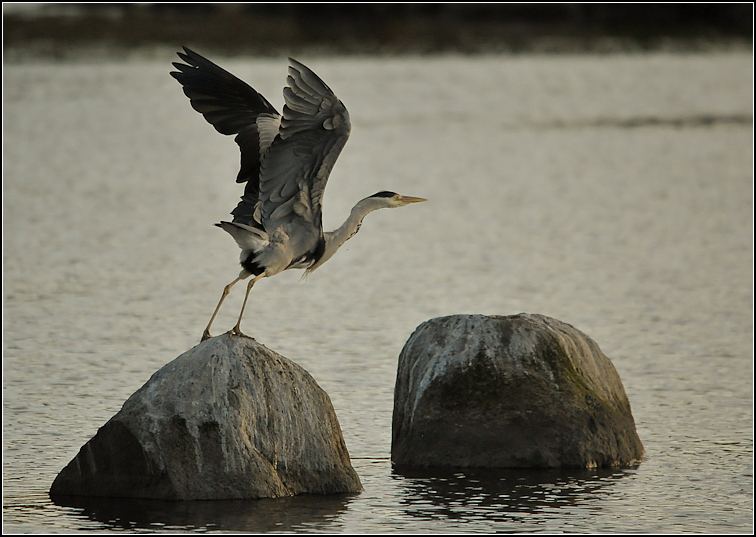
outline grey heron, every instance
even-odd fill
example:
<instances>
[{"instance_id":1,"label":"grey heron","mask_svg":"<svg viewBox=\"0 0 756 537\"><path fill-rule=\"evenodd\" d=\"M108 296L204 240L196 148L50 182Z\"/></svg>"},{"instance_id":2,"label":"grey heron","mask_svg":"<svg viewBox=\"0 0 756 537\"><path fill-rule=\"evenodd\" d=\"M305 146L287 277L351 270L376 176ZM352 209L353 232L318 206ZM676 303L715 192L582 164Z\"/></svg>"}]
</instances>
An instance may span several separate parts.
<instances>
[{"instance_id":1,"label":"grey heron","mask_svg":"<svg viewBox=\"0 0 756 537\"><path fill-rule=\"evenodd\" d=\"M287 85L283 91L285 102L282 115L259 93L243 81L187 47L183 47L185 53L176 53L185 63L173 62L177 70L170 73L181 85L192 106L221 134L234 135L241 152L241 166L236 179L237 183L246 183L241 200L232 212L233 219L215 224L230 234L241 249L240 263L242 268L237 278L224 287L222 295L202 336L202 342L210 337L210 328L225 298L236 283L250 277L240 314L231 334L242 335L240 324L252 286L262 278L273 276L287 269L305 269L307 274L322 266L349 239L358 231L365 216L376 209L399 207L427 200L423 198L405 196L383 190L358 202L344 223L334 231L323 232L321 201L330 172L349 136L350 118L345 106L319 77L300 62L289 58Z\"/></svg>"}]
</instances>

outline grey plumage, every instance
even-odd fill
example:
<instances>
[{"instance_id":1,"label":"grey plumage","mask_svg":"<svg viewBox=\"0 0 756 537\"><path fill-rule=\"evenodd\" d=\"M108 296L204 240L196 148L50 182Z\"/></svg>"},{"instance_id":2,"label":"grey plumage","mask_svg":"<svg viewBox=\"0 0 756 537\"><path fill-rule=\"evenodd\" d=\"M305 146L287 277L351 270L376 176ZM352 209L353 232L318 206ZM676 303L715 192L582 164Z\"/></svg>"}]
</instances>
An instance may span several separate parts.
<instances>
[{"instance_id":1,"label":"grey plumage","mask_svg":"<svg viewBox=\"0 0 756 537\"><path fill-rule=\"evenodd\" d=\"M234 135L241 152L241 163L236 182L246 183L241 200L232 212L233 221L215 224L232 235L242 251L240 260L242 267L239 277L227 286L202 338L209 338L209 329L230 287L240 280L254 275L248 286L247 295L255 281L291 268L313 270L330 258L341 245L357 231L365 215L377 208L402 206L425 199L405 197L383 191L358 203L343 226L331 233L322 230L322 199L329 175L349 136L351 125L346 107L317 75L298 61L289 58L287 85L283 91L285 102L282 115L261 95L249 85L202 56L184 46L184 53L177 53L185 63L172 63L179 70L170 73L181 85L192 106L221 134ZM240 334L239 323L245 306L232 333Z\"/></svg>"}]
</instances>

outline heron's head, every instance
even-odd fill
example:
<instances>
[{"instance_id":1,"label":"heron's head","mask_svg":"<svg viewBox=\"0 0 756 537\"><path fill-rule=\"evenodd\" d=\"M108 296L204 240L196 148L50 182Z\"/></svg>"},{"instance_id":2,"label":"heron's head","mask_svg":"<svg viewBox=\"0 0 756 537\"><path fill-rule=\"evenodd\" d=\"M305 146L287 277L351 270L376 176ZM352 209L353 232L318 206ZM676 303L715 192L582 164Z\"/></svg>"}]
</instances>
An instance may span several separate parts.
<instances>
[{"instance_id":1,"label":"heron's head","mask_svg":"<svg viewBox=\"0 0 756 537\"><path fill-rule=\"evenodd\" d=\"M382 207L391 208L401 207L409 204L427 201L427 199L417 197L403 196L394 192L388 191L380 191L366 199L374 199L380 202Z\"/></svg>"}]
</instances>

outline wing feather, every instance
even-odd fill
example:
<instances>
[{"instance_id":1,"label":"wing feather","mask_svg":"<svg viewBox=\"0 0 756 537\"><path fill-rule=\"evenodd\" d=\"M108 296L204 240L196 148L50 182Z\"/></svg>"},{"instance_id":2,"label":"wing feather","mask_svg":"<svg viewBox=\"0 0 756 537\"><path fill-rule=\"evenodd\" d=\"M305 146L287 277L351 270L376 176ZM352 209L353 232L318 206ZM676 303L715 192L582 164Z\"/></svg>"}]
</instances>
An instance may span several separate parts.
<instances>
[{"instance_id":1,"label":"wing feather","mask_svg":"<svg viewBox=\"0 0 756 537\"><path fill-rule=\"evenodd\" d=\"M236 222L252 225L261 225L253 219L259 200L259 182L260 160L272 143L280 128L280 115L266 99L249 85L219 66L184 46L184 53L177 54L185 63L172 63L177 70L170 73L183 87L184 94L190 99L192 107L203 115L208 122L220 133L226 135L236 135L235 140L241 151L241 163L236 182L246 182L244 195L232 213Z\"/></svg>"},{"instance_id":2,"label":"wing feather","mask_svg":"<svg viewBox=\"0 0 756 537\"><path fill-rule=\"evenodd\" d=\"M283 91L285 102L282 117L267 100L249 85L202 56L184 47L184 53L177 53L185 63L173 63L177 70L171 73L181 84L194 109L201 113L221 134L234 135L241 152L241 165L236 182L247 182L240 202L232 212L234 222L268 230L296 220L299 226L307 226L318 235L322 235L322 198L330 172L349 136L351 126L348 112L343 104L323 81L304 65L290 58L286 87Z\"/></svg>"},{"instance_id":3,"label":"wing feather","mask_svg":"<svg viewBox=\"0 0 756 537\"><path fill-rule=\"evenodd\" d=\"M290 58L288 85L283 91L285 102L279 135L261 160L260 181L260 199L262 203L262 217L266 228L297 219L317 229L318 233L322 233L322 198L330 172L349 136L351 126L348 112L343 104L323 81L304 65Z\"/></svg>"}]
</instances>

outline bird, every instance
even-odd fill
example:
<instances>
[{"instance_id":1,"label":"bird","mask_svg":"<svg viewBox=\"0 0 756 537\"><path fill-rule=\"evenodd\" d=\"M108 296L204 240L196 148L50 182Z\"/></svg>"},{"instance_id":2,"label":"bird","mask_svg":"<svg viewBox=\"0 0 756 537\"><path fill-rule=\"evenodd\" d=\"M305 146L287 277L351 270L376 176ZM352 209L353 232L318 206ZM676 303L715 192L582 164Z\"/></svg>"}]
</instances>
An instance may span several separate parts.
<instances>
[{"instance_id":1,"label":"bird","mask_svg":"<svg viewBox=\"0 0 756 537\"><path fill-rule=\"evenodd\" d=\"M181 85L192 106L222 135L234 135L241 153L241 164L235 182L246 184L241 199L231 213L233 219L214 224L231 235L241 250L239 275L224 288L220 299L201 338L201 342L211 338L211 327L225 299L234 285L240 281L250 278L236 325L227 333L243 337L240 326L251 288L262 278L274 276L288 269L304 269L306 276L327 262L344 243L357 233L366 215L378 209L395 208L426 201L421 197L403 196L387 189L356 202L344 224L332 231L324 231L322 224L322 200L329 175L350 134L351 126L349 113L344 105L328 86L310 68L289 57L287 84L283 90L285 104L281 115L268 100L245 82L184 45L177 54L184 63L171 63L178 70L169 72Z\"/></svg>"}]
</instances>

